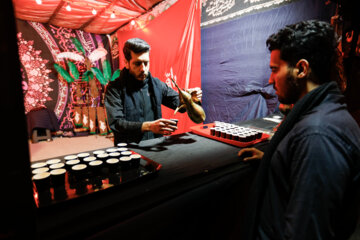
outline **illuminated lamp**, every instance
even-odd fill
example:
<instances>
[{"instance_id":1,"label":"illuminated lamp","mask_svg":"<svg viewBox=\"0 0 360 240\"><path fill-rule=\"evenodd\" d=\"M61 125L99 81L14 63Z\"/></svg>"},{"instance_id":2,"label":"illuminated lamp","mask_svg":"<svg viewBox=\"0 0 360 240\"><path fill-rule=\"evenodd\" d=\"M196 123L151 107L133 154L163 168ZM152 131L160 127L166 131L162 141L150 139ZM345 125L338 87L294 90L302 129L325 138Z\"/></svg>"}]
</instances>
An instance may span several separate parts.
<instances>
[{"instance_id":1,"label":"illuminated lamp","mask_svg":"<svg viewBox=\"0 0 360 240\"><path fill-rule=\"evenodd\" d=\"M67 3L66 9L67 11L71 11L71 7L69 3Z\"/></svg>"}]
</instances>

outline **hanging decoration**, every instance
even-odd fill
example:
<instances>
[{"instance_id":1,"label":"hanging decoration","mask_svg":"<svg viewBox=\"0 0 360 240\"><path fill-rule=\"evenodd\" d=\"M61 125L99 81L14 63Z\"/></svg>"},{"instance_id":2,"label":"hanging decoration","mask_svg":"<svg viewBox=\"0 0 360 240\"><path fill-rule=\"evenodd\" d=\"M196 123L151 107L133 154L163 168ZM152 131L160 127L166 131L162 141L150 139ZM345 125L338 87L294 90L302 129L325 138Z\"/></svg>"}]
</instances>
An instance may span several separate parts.
<instances>
[{"instance_id":1,"label":"hanging decoration","mask_svg":"<svg viewBox=\"0 0 360 240\"><path fill-rule=\"evenodd\" d=\"M103 73L108 81L117 76L119 71L115 71L118 66L117 55L111 47L116 41L109 42L107 36L88 33L83 31L48 25L36 22L17 20L19 54L21 58L21 71L23 79L24 102L26 114L35 108L45 107L54 112L58 120L60 130L58 134L65 136L83 135L89 133L106 135L111 132L107 126L103 99L105 86L97 79L96 74L91 71L92 66L102 71L107 67L110 68L110 77ZM85 74L89 69L91 74ZM111 72L115 65L114 73ZM110 35L110 39L116 39Z\"/></svg>"},{"instance_id":2,"label":"hanging decoration","mask_svg":"<svg viewBox=\"0 0 360 240\"><path fill-rule=\"evenodd\" d=\"M75 93L74 103L78 106L74 106L75 117L74 115L75 126L79 128L83 128L90 131L92 134L96 133L96 127L95 122L97 118L99 122L100 131L104 132L105 118L105 112L103 106L99 106L99 102L94 106L88 102L89 98L94 99L99 97L99 91L95 81L98 80L101 85L105 86L108 82L116 79L120 74L120 69L118 69L112 74L110 62L106 59L102 61L103 72L98 68L92 65L97 61L104 58L108 54L107 50L102 47L98 48L86 55L86 52L79 40L71 36L71 39L78 53L70 52L63 52L56 57L59 59L67 59L67 64L69 72L57 63L53 64L56 70L69 84L73 84L72 88ZM81 77L76 64L71 61L79 62L85 64L86 70ZM78 83L80 81L84 82L88 84L88 90L84 91L86 95L84 98ZM102 108L96 114L96 107ZM96 116L100 114L104 116ZM86 100L83 103L82 99Z\"/></svg>"},{"instance_id":3,"label":"hanging decoration","mask_svg":"<svg viewBox=\"0 0 360 240\"><path fill-rule=\"evenodd\" d=\"M23 86L24 96L25 114L36 108L44 107L46 102L53 99L48 94L54 90L50 87L50 83L55 81L48 76L51 70L46 67L48 60L41 58L41 50L35 49L33 40L28 41L24 40L20 31L17 35L18 39L19 55L21 64L25 69L21 74L27 74L27 78L23 77Z\"/></svg>"}]
</instances>

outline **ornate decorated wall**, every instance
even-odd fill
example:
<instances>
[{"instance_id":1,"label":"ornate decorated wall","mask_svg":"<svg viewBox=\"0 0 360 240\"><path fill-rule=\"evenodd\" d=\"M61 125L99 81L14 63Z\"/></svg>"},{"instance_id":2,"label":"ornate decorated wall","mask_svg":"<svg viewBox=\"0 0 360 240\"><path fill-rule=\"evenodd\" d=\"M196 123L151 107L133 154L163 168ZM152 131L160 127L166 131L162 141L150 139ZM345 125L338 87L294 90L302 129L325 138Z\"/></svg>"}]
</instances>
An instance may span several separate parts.
<instances>
[{"instance_id":1,"label":"ornate decorated wall","mask_svg":"<svg viewBox=\"0 0 360 240\"><path fill-rule=\"evenodd\" d=\"M92 74L85 76L85 72L94 67L104 74L104 61L110 63L110 70L113 74L119 65L118 59L117 36L91 34L83 31L48 25L36 22L17 20L17 35L21 67L25 110L27 114L39 109L44 108L54 112L58 121L60 131L67 132L85 132L107 134L109 130L106 123L103 105L103 95L106 83L102 82L99 76Z\"/></svg>"}]
</instances>

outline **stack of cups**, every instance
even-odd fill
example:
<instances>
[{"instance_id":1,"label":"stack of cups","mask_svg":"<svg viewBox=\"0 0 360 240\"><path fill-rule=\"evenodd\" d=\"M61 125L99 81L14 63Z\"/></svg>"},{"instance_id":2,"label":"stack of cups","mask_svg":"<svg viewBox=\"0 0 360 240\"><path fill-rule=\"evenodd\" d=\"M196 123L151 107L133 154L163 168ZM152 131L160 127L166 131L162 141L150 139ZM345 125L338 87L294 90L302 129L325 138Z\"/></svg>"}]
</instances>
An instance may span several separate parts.
<instances>
[{"instance_id":1,"label":"stack of cups","mask_svg":"<svg viewBox=\"0 0 360 240\"><path fill-rule=\"evenodd\" d=\"M48 172L44 172L36 174L32 178L36 188L37 192L39 193L43 192L48 191L50 190L51 182L50 173Z\"/></svg>"},{"instance_id":2,"label":"stack of cups","mask_svg":"<svg viewBox=\"0 0 360 240\"><path fill-rule=\"evenodd\" d=\"M65 166L65 164L60 162L60 163L53 164L48 167L52 170L59 169L66 167Z\"/></svg>"},{"instance_id":3,"label":"stack of cups","mask_svg":"<svg viewBox=\"0 0 360 240\"><path fill-rule=\"evenodd\" d=\"M90 170L92 173L92 177L91 179L92 185L94 189L101 188L103 183L102 182L102 175L103 161L99 160L95 160L90 162L89 161L89 166Z\"/></svg>"},{"instance_id":4,"label":"stack of cups","mask_svg":"<svg viewBox=\"0 0 360 240\"><path fill-rule=\"evenodd\" d=\"M33 163L31 166L32 169L43 168L43 167L47 167L47 166L46 162L40 162L38 163Z\"/></svg>"},{"instance_id":5,"label":"stack of cups","mask_svg":"<svg viewBox=\"0 0 360 240\"><path fill-rule=\"evenodd\" d=\"M41 173L35 174L32 178L33 181L35 185L37 193L37 198L39 202L39 205L45 205L51 202L52 198L52 196L50 190L51 180L50 173L48 172L43 172Z\"/></svg>"},{"instance_id":6,"label":"stack of cups","mask_svg":"<svg viewBox=\"0 0 360 240\"><path fill-rule=\"evenodd\" d=\"M90 162L89 161L89 166L94 177L95 176L100 176L102 175L103 161L101 160L95 160Z\"/></svg>"},{"instance_id":7,"label":"stack of cups","mask_svg":"<svg viewBox=\"0 0 360 240\"><path fill-rule=\"evenodd\" d=\"M51 182L54 189L58 187L64 187L65 185L65 181L66 169L62 168L58 168L50 171L51 177Z\"/></svg>"},{"instance_id":8,"label":"stack of cups","mask_svg":"<svg viewBox=\"0 0 360 240\"><path fill-rule=\"evenodd\" d=\"M138 176L138 169L132 167L132 163L133 159L129 156L125 156L120 158L120 162L121 170L122 181L125 182L136 179Z\"/></svg>"},{"instance_id":9,"label":"stack of cups","mask_svg":"<svg viewBox=\"0 0 360 240\"><path fill-rule=\"evenodd\" d=\"M50 166L51 165L61 163L61 159L49 159L51 160L47 160L46 163L46 164Z\"/></svg>"},{"instance_id":10,"label":"stack of cups","mask_svg":"<svg viewBox=\"0 0 360 240\"><path fill-rule=\"evenodd\" d=\"M79 161L76 157L76 159L66 161L65 163L65 167L68 172L68 181L70 188L70 189L74 189L75 187L75 177L72 170L72 167L78 164L80 164L80 159Z\"/></svg>"},{"instance_id":11,"label":"stack of cups","mask_svg":"<svg viewBox=\"0 0 360 240\"><path fill-rule=\"evenodd\" d=\"M93 155L96 157L98 157L98 155L106 153L104 150L97 150L93 152Z\"/></svg>"},{"instance_id":12,"label":"stack of cups","mask_svg":"<svg viewBox=\"0 0 360 240\"><path fill-rule=\"evenodd\" d=\"M65 189L65 183L66 169L62 168L58 168L50 171L52 185L54 190L54 199L57 200L63 200L67 198L67 193Z\"/></svg>"},{"instance_id":13,"label":"stack of cups","mask_svg":"<svg viewBox=\"0 0 360 240\"><path fill-rule=\"evenodd\" d=\"M75 181L75 185L76 193L79 194L83 194L87 192L87 186L86 182L87 172L87 165L85 164L81 164L81 163L71 167L71 171L74 177Z\"/></svg>"},{"instance_id":14,"label":"stack of cups","mask_svg":"<svg viewBox=\"0 0 360 240\"><path fill-rule=\"evenodd\" d=\"M65 168L70 172L71 172L71 168L75 165L80 164L80 160L76 159L72 160L70 160L65 162Z\"/></svg>"},{"instance_id":15,"label":"stack of cups","mask_svg":"<svg viewBox=\"0 0 360 240\"><path fill-rule=\"evenodd\" d=\"M118 172L119 170L119 166L120 162L118 158L110 158L106 160L106 164L108 169L109 169L109 172L113 174Z\"/></svg>"},{"instance_id":16,"label":"stack of cups","mask_svg":"<svg viewBox=\"0 0 360 240\"><path fill-rule=\"evenodd\" d=\"M90 162L97 160L98 159L94 156L90 156L85 158L84 157L83 162L88 165L89 165Z\"/></svg>"},{"instance_id":17,"label":"stack of cups","mask_svg":"<svg viewBox=\"0 0 360 240\"><path fill-rule=\"evenodd\" d=\"M109 158L109 155L106 153L101 154L97 155L97 159L98 159L104 162Z\"/></svg>"},{"instance_id":18,"label":"stack of cups","mask_svg":"<svg viewBox=\"0 0 360 240\"><path fill-rule=\"evenodd\" d=\"M122 157L130 157L132 154L132 152L130 151L122 151L121 154Z\"/></svg>"},{"instance_id":19,"label":"stack of cups","mask_svg":"<svg viewBox=\"0 0 360 240\"><path fill-rule=\"evenodd\" d=\"M53 159L46 162L49 164L51 179L51 183L54 190L54 199L57 200L63 200L67 198L67 194L65 188L65 180L66 172L65 165L66 164L62 163L60 159Z\"/></svg>"},{"instance_id":20,"label":"stack of cups","mask_svg":"<svg viewBox=\"0 0 360 240\"><path fill-rule=\"evenodd\" d=\"M127 143L118 143L117 146L118 148L127 147Z\"/></svg>"},{"instance_id":21,"label":"stack of cups","mask_svg":"<svg viewBox=\"0 0 360 240\"><path fill-rule=\"evenodd\" d=\"M131 160L132 160L130 156L124 156L119 159L120 161L120 165L122 172L126 171L131 169Z\"/></svg>"},{"instance_id":22,"label":"stack of cups","mask_svg":"<svg viewBox=\"0 0 360 240\"><path fill-rule=\"evenodd\" d=\"M48 166L46 162L41 162L39 163L35 163L31 165L32 170L32 174L34 175L45 172L48 172L49 170Z\"/></svg>"},{"instance_id":23,"label":"stack of cups","mask_svg":"<svg viewBox=\"0 0 360 240\"><path fill-rule=\"evenodd\" d=\"M262 135L262 132L253 129L248 127L243 127L228 123L221 122L217 121L215 121L215 127L211 128L210 129L210 135L218 137L225 138L230 140L234 140L242 142L250 142L259 139L261 139Z\"/></svg>"},{"instance_id":24,"label":"stack of cups","mask_svg":"<svg viewBox=\"0 0 360 240\"><path fill-rule=\"evenodd\" d=\"M68 155L64 157L64 160L67 161L74 160L78 159L77 155Z\"/></svg>"},{"instance_id":25,"label":"stack of cups","mask_svg":"<svg viewBox=\"0 0 360 240\"><path fill-rule=\"evenodd\" d=\"M33 163L31 166L33 177L33 181L36 187L37 192L50 189L50 177L48 165L47 166L46 162L41 162L37 163Z\"/></svg>"},{"instance_id":26,"label":"stack of cups","mask_svg":"<svg viewBox=\"0 0 360 240\"><path fill-rule=\"evenodd\" d=\"M80 164L82 163L75 165L71 167L71 172L73 173L76 180L77 181L81 181L86 179L87 175L87 165L85 164Z\"/></svg>"},{"instance_id":27,"label":"stack of cups","mask_svg":"<svg viewBox=\"0 0 360 240\"><path fill-rule=\"evenodd\" d=\"M61 162L61 159L51 159L44 162L32 164L33 172L32 170L33 176L33 181L35 185L38 195L39 202L51 201L51 193L50 188L52 187L54 191L54 200L66 199L67 197L65 186L65 177L66 175L65 164Z\"/></svg>"},{"instance_id":28,"label":"stack of cups","mask_svg":"<svg viewBox=\"0 0 360 240\"><path fill-rule=\"evenodd\" d=\"M116 151L116 152L109 153L108 155L109 159L111 158L115 158L119 159L121 155L121 153Z\"/></svg>"},{"instance_id":29,"label":"stack of cups","mask_svg":"<svg viewBox=\"0 0 360 240\"><path fill-rule=\"evenodd\" d=\"M110 148L106 149L106 153L109 154L115 152L119 151L117 150L119 149L112 147L114 148Z\"/></svg>"},{"instance_id":30,"label":"stack of cups","mask_svg":"<svg viewBox=\"0 0 360 240\"><path fill-rule=\"evenodd\" d=\"M116 150L118 150L118 152L123 153L121 152L129 151L127 147L120 147Z\"/></svg>"},{"instance_id":31,"label":"stack of cups","mask_svg":"<svg viewBox=\"0 0 360 240\"><path fill-rule=\"evenodd\" d=\"M90 154L86 152L85 153L81 153L77 154L77 157L82 163L84 159L90 156Z\"/></svg>"},{"instance_id":32,"label":"stack of cups","mask_svg":"<svg viewBox=\"0 0 360 240\"><path fill-rule=\"evenodd\" d=\"M132 158L131 166L134 168L139 168L140 164L141 156L140 154L134 154L130 155L131 160Z\"/></svg>"},{"instance_id":33,"label":"stack of cups","mask_svg":"<svg viewBox=\"0 0 360 240\"><path fill-rule=\"evenodd\" d=\"M111 158L107 160L106 159L107 168L109 169L109 173L108 177L109 179L109 183L115 185L120 184L120 175L116 173L120 172L119 171L119 168L120 162L118 158Z\"/></svg>"},{"instance_id":34,"label":"stack of cups","mask_svg":"<svg viewBox=\"0 0 360 240\"><path fill-rule=\"evenodd\" d=\"M111 174L115 174L115 173L119 172L119 159L121 156L120 152L116 152L118 151L114 152L108 153L109 157L106 161L107 164L106 165L107 168L109 173Z\"/></svg>"}]
</instances>

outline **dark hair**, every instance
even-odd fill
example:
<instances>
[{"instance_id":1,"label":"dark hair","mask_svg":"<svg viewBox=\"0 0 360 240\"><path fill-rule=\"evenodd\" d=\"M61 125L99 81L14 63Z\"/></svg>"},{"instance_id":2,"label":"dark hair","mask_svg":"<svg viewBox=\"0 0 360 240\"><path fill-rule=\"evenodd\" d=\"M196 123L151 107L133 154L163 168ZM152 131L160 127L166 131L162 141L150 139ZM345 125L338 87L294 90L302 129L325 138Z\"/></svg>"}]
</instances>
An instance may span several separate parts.
<instances>
[{"instance_id":1,"label":"dark hair","mask_svg":"<svg viewBox=\"0 0 360 240\"><path fill-rule=\"evenodd\" d=\"M291 67L295 67L296 63L301 59L305 59L308 61L314 77L312 79L315 83L320 84L331 81L343 82L342 67L340 63L340 52L337 48L339 42L332 26L326 22L315 20L308 20L287 26L269 37L266 42L267 47L271 51L276 49L280 50L280 55L281 59L287 62Z\"/></svg>"},{"instance_id":2,"label":"dark hair","mask_svg":"<svg viewBox=\"0 0 360 240\"><path fill-rule=\"evenodd\" d=\"M126 41L123 48L123 52L126 60L129 61L131 60L131 51L137 54L140 53L142 53L150 51L150 46L147 42L142 39L138 38L131 38Z\"/></svg>"}]
</instances>

